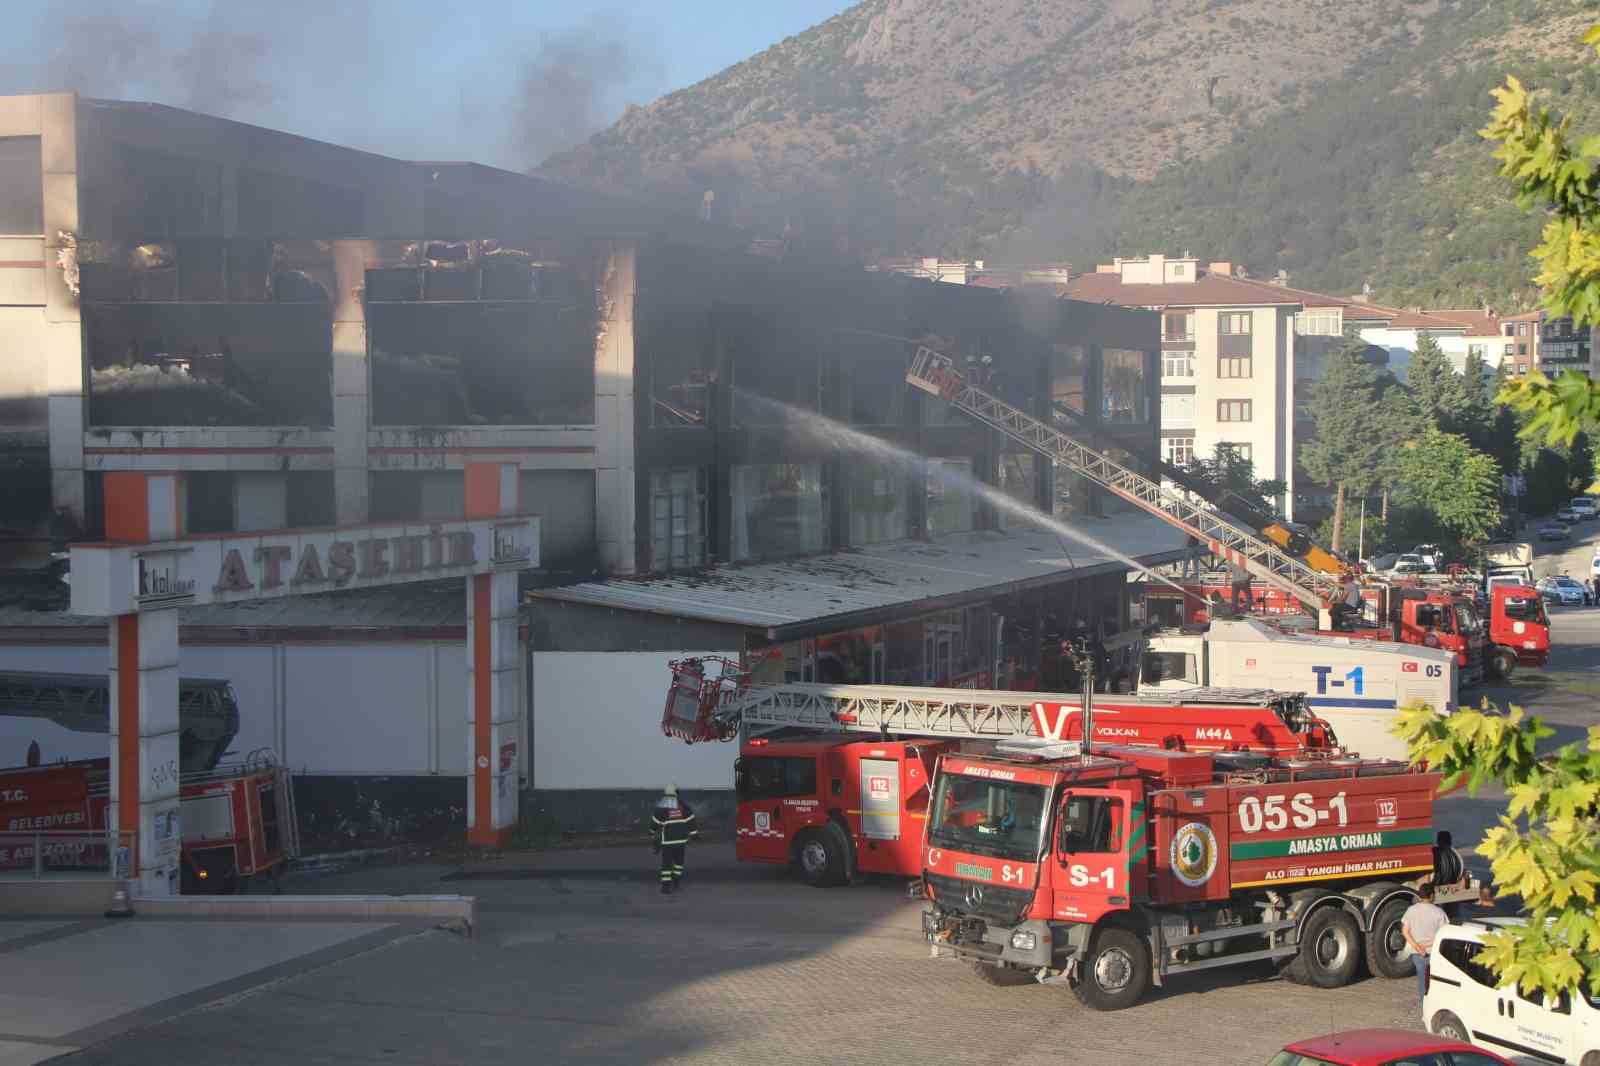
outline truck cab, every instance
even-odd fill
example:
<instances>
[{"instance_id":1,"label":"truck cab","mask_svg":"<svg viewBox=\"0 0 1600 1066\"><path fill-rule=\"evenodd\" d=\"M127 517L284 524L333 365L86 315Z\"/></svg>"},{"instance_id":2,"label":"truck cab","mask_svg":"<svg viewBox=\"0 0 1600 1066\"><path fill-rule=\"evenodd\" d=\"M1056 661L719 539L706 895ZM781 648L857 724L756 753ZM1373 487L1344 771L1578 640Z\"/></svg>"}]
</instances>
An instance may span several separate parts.
<instances>
[{"instance_id":1,"label":"truck cab","mask_svg":"<svg viewBox=\"0 0 1600 1066\"><path fill-rule=\"evenodd\" d=\"M1489 673L1501 678L1509 678L1517 665L1540 667L1547 665L1550 651L1550 633L1549 620L1541 597L1536 589L1527 585L1494 584L1489 587Z\"/></svg>"},{"instance_id":2,"label":"truck cab","mask_svg":"<svg viewBox=\"0 0 1600 1066\"><path fill-rule=\"evenodd\" d=\"M1473 597L1418 585L1375 585L1362 589L1366 617L1377 621L1346 631L1317 631L1319 635L1381 641L1392 640L1414 645L1444 649L1454 655L1463 685L1479 685L1484 679L1487 638Z\"/></svg>"},{"instance_id":3,"label":"truck cab","mask_svg":"<svg viewBox=\"0 0 1600 1066\"><path fill-rule=\"evenodd\" d=\"M781 734L744 741L735 769L737 807L736 857L742 861L794 866L806 882L818 888L846 883L860 873L898 873L919 868L919 851L930 793L929 786L938 756L955 749L955 742L924 740L869 740L801 733Z\"/></svg>"}]
</instances>

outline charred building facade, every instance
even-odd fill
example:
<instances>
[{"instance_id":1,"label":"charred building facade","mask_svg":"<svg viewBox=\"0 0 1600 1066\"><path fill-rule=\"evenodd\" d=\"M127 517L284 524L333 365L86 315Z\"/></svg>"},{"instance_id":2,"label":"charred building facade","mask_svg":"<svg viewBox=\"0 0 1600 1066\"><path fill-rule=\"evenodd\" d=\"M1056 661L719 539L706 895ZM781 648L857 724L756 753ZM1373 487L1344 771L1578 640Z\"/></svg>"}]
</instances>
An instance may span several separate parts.
<instances>
[{"instance_id":1,"label":"charred building facade","mask_svg":"<svg viewBox=\"0 0 1600 1066\"><path fill-rule=\"evenodd\" d=\"M22 579L64 543L104 531L109 471L180 471L180 526L191 534L461 517L468 460L516 463L523 510L542 515L541 565L525 609L526 778L568 825L626 822L634 807L593 802L676 779L687 788L729 786L728 751L689 749L652 737L671 655L697 649L742 656L771 675L948 684L1050 683L1040 652L1050 628L1076 613L1125 622L1127 560L1173 557L1182 539L904 384L905 365L920 343L982 366L1000 393L1044 418L1062 405L1103 445L1138 467L1158 450L1160 322L1155 314L1063 299L1057 290L960 287L850 268L641 205L473 164L400 161L176 109L59 94L0 98L0 449L8 486L0 516L12 576L0 610L0 669L103 670L105 627L65 614L65 597ZM464 770L463 607L450 591L310 597L269 609L185 609L184 675L231 679L241 706L240 748L267 747L347 801L329 782L391 780L395 796L430 795L430 809L450 810ZM811 414L868 434L912 456L861 454ZM1041 531L1006 500L1061 517L1092 542ZM0 728L0 766L19 741ZM614 741L638 733L625 758Z\"/></svg>"}]
</instances>

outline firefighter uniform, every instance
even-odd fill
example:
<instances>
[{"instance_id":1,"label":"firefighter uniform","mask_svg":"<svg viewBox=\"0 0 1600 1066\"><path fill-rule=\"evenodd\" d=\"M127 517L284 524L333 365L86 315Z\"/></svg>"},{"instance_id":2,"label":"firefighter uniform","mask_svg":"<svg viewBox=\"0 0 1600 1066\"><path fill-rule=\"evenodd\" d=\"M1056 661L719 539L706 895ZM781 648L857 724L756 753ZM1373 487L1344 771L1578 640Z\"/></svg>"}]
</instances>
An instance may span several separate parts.
<instances>
[{"instance_id":1,"label":"firefighter uniform","mask_svg":"<svg viewBox=\"0 0 1600 1066\"><path fill-rule=\"evenodd\" d=\"M687 843L698 834L692 810L678 796L676 786L668 785L657 802L653 814L654 844L660 855L660 889L663 894L675 891L684 874L684 862Z\"/></svg>"}]
</instances>

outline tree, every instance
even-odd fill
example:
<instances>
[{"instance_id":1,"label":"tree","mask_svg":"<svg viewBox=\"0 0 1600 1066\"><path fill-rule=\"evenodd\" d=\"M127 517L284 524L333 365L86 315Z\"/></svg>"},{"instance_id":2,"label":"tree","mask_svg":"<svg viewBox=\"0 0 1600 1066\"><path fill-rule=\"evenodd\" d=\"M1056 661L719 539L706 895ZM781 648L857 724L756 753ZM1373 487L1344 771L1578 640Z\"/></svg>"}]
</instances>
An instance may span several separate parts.
<instances>
[{"instance_id":1,"label":"tree","mask_svg":"<svg viewBox=\"0 0 1600 1066\"><path fill-rule=\"evenodd\" d=\"M1406 385L1422 416L1438 428L1452 432L1459 431L1459 423L1467 402L1464 378L1455 372L1449 359L1432 336L1422 334L1408 368Z\"/></svg>"},{"instance_id":2,"label":"tree","mask_svg":"<svg viewBox=\"0 0 1600 1066\"><path fill-rule=\"evenodd\" d=\"M1480 958L1503 982L1550 997L1586 990L1600 996L1600 922L1595 909L1600 879L1600 726L1590 727L1586 740L1540 756L1537 744L1553 734L1537 718L1524 722L1520 707L1503 716L1485 703L1482 711L1460 710L1446 718L1425 708L1407 710L1397 729L1409 742L1412 758L1444 773L1447 787L1465 782L1471 793L1492 782L1504 785L1511 799L1506 813L1480 844L1502 893L1521 896L1529 921L1488 934ZM1498 143L1499 173L1516 185L1516 201L1523 209L1547 212L1542 242L1533 252L1546 308L1555 316L1571 315L1578 326L1600 321L1600 188L1592 160L1600 159L1600 137L1587 137L1574 149L1569 140L1570 120L1533 107L1524 86L1513 76L1495 94L1499 102L1482 136ZM1504 387L1497 398L1530 417L1524 434L1543 434L1550 443L1572 445L1579 431L1600 416L1600 387L1573 371L1554 383L1538 372ZM1583 37L1589 45L1600 44L1599 24Z\"/></svg>"},{"instance_id":3,"label":"tree","mask_svg":"<svg viewBox=\"0 0 1600 1066\"><path fill-rule=\"evenodd\" d=\"M1496 406L1486 388L1491 375L1482 356L1469 351L1461 378L1462 393L1461 404L1455 413L1452 425L1444 427L1449 431L1463 435L1479 450L1488 450Z\"/></svg>"},{"instance_id":4,"label":"tree","mask_svg":"<svg viewBox=\"0 0 1600 1066\"><path fill-rule=\"evenodd\" d=\"M1472 796L1490 782L1503 786L1510 797L1508 811L1477 847L1490 862L1493 877L1502 894L1520 895L1529 921L1487 935L1480 959L1503 980L1528 992L1540 988L1549 999L1586 984L1591 994L1600 996L1600 917L1595 908L1600 871L1600 726L1590 726L1586 742L1575 742L1540 756L1536 746L1554 733L1537 718L1524 720L1522 709L1514 705L1503 715L1485 701L1481 710L1462 709L1445 718L1426 706L1404 709L1395 731L1407 740L1413 760L1443 774L1442 792L1464 783Z\"/></svg>"},{"instance_id":5,"label":"tree","mask_svg":"<svg viewBox=\"0 0 1600 1066\"><path fill-rule=\"evenodd\" d=\"M1409 388L1391 382L1383 390L1375 432L1390 444L1379 453L1378 487L1382 495L1382 503L1379 517L1387 535L1391 496L1401 483L1404 452L1394 444L1414 438L1428 427L1424 422L1420 408Z\"/></svg>"},{"instance_id":6,"label":"tree","mask_svg":"<svg viewBox=\"0 0 1600 1066\"><path fill-rule=\"evenodd\" d=\"M1244 458L1234 449L1219 447L1212 458L1193 457L1182 467L1185 473L1212 486L1221 494L1238 496L1255 508L1276 513L1280 510L1279 501L1288 488L1284 480L1256 480L1252 461Z\"/></svg>"},{"instance_id":7,"label":"tree","mask_svg":"<svg viewBox=\"0 0 1600 1066\"><path fill-rule=\"evenodd\" d=\"M1594 457L1589 436L1584 431L1580 431L1573 436L1567 460L1569 487L1580 491L1594 482L1596 475Z\"/></svg>"},{"instance_id":8,"label":"tree","mask_svg":"<svg viewBox=\"0 0 1600 1066\"><path fill-rule=\"evenodd\" d=\"M1500 472L1493 459L1472 447L1466 437L1434 430L1399 446L1401 481L1408 498L1429 511L1443 528L1460 543L1469 544L1487 539L1498 527L1501 519L1499 502Z\"/></svg>"},{"instance_id":9,"label":"tree","mask_svg":"<svg viewBox=\"0 0 1600 1066\"><path fill-rule=\"evenodd\" d=\"M1312 387L1311 409L1315 432L1302 451L1301 460L1309 476L1334 488L1335 504L1332 532L1332 548L1340 552L1346 491L1368 492L1379 482L1381 455L1388 444L1375 429L1379 400L1373 371L1360 357L1367 345L1359 341L1348 341L1327 356L1323 379Z\"/></svg>"}]
</instances>

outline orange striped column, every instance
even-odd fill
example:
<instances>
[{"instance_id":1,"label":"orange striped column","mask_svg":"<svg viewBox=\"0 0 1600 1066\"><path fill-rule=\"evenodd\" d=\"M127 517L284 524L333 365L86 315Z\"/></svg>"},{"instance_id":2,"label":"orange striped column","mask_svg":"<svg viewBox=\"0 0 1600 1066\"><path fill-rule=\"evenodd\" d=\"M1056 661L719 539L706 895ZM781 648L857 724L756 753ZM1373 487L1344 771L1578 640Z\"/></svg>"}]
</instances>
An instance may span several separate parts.
<instances>
[{"instance_id":1,"label":"orange striped column","mask_svg":"<svg viewBox=\"0 0 1600 1066\"><path fill-rule=\"evenodd\" d=\"M109 823L132 848L131 883L136 896L177 895L181 831L179 810L178 609L169 607L110 618L109 710L112 753ZM181 475L173 473L110 472L103 476L106 539L139 545L178 538L182 531L183 489Z\"/></svg>"},{"instance_id":2,"label":"orange striped column","mask_svg":"<svg viewBox=\"0 0 1600 1066\"><path fill-rule=\"evenodd\" d=\"M467 580L468 842L473 845L499 846L517 823L520 774L521 713L518 632L518 578L514 570L471 576ZM465 467L465 502L467 519L486 519L520 512L520 483L517 463L467 463Z\"/></svg>"}]
</instances>

